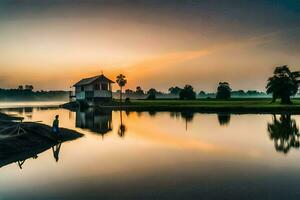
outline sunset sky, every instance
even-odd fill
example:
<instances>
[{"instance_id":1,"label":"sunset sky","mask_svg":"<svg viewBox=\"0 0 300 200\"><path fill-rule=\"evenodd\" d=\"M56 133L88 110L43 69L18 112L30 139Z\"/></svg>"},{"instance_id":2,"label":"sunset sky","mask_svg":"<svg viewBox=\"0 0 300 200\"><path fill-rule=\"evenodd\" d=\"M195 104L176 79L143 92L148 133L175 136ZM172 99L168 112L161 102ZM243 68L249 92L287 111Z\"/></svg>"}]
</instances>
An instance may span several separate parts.
<instances>
[{"instance_id":1,"label":"sunset sky","mask_svg":"<svg viewBox=\"0 0 300 200\"><path fill-rule=\"evenodd\" d=\"M85 77L97 75L103 73L113 80L118 73L123 73L127 76L128 82L126 88L134 88L138 85L145 89L152 87L165 91L171 86L190 84L197 90L215 91L217 83L221 81L228 81L234 90L241 89L256 89L264 91L267 78L271 75L274 67L287 64L293 70L300 70L300 1L296 0L202 0L52 0L0 0L0 88L16 87L21 84L33 84L37 90L67 89L78 80Z\"/></svg>"}]
</instances>

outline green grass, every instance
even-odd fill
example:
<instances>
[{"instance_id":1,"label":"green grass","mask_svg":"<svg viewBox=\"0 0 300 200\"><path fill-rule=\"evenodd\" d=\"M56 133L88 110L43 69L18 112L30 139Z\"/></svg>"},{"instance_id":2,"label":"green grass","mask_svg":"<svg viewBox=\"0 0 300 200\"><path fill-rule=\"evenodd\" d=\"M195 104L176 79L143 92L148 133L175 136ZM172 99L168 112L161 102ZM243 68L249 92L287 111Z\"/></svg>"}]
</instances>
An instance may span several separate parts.
<instances>
[{"instance_id":1,"label":"green grass","mask_svg":"<svg viewBox=\"0 0 300 200\"><path fill-rule=\"evenodd\" d=\"M226 100L207 99L189 100L168 99L146 100L132 100L126 103L124 101L122 104L122 109L133 110L163 110L167 111L178 110L190 110L208 112L219 112L219 111L247 113L262 113L281 112L285 112L300 113L300 99L292 99L293 103L292 105L283 105L278 101L272 104L270 98L233 98L234 99ZM102 107L113 107L113 109L120 109L119 105L118 100L115 100L113 104Z\"/></svg>"}]
</instances>

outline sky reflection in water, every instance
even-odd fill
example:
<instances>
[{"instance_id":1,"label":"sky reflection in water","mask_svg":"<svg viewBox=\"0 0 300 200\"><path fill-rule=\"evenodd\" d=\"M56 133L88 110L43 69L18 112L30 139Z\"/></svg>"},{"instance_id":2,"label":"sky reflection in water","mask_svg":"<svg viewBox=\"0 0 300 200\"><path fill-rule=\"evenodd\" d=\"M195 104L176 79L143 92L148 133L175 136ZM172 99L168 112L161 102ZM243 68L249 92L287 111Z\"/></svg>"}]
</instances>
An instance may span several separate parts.
<instances>
[{"instance_id":1,"label":"sky reflection in water","mask_svg":"<svg viewBox=\"0 0 300 200\"><path fill-rule=\"evenodd\" d=\"M284 193L290 198L299 197L298 184L300 178L299 171L299 158L298 125L300 120L300 116L278 115L240 115L216 114L152 112L123 112L91 110L72 112L63 109L51 108L29 108L21 108L5 109L5 112L25 116L27 120L38 121L51 125L55 115L59 113L61 126L74 129L85 134L83 138L62 144L58 153L50 149L38 155L38 159L28 159L22 166L22 171L15 162L0 169L0 193L4 199L28 198L45 199L57 199L71 198L76 199L101 197L106 198L145 198L181 199L186 197L195 198L225 199L240 198L248 199L259 198L282 198Z\"/></svg>"}]
</instances>

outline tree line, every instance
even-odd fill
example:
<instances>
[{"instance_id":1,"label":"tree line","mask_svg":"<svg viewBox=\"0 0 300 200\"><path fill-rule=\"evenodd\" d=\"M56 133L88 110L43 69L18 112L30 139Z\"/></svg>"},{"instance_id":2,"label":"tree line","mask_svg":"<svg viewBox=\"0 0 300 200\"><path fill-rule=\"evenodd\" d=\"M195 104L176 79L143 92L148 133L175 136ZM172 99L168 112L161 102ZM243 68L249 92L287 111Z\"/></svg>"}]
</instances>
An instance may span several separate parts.
<instances>
[{"instance_id":1,"label":"tree line","mask_svg":"<svg viewBox=\"0 0 300 200\"><path fill-rule=\"evenodd\" d=\"M0 101L41 101L68 100L69 96L69 92L67 91L42 91L44 90L38 91L34 91L31 89L23 89L25 88L19 89L0 89Z\"/></svg>"},{"instance_id":2,"label":"tree line","mask_svg":"<svg viewBox=\"0 0 300 200\"><path fill-rule=\"evenodd\" d=\"M274 102L278 99L280 99L282 104L291 104L291 96L295 96L297 94L300 81L300 71L291 72L287 65L283 65L275 68L272 76L268 79L266 87L266 93L253 90L249 90L246 92L242 90L232 91L229 82L219 82L217 87L217 91L214 95L216 99L226 100L231 98L231 96L245 96L250 95L256 96L271 94L272 96L272 102ZM169 94L177 95L181 100L192 100L196 99L197 95L192 86L187 84L182 88L176 86L168 88ZM135 91L128 89L125 90L125 96L137 96L146 95L146 99L156 99L156 96L160 94L163 95L164 93L160 92L153 88L150 89L145 93L139 85ZM120 87L119 94L120 92L120 98L122 101L123 88L127 82L126 78L123 74L119 74L116 81ZM198 95L201 96L208 94L201 90Z\"/></svg>"}]
</instances>

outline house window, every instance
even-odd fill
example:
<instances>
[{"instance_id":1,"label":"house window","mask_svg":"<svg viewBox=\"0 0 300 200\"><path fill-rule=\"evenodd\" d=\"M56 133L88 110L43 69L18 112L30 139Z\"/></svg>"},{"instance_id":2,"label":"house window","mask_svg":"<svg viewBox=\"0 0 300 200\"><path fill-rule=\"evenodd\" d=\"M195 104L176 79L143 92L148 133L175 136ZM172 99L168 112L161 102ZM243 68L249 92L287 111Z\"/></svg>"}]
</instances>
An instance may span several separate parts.
<instances>
[{"instance_id":1,"label":"house window","mask_svg":"<svg viewBox=\"0 0 300 200\"><path fill-rule=\"evenodd\" d=\"M108 90L108 84L106 83L102 83L101 86L101 90Z\"/></svg>"},{"instance_id":2,"label":"house window","mask_svg":"<svg viewBox=\"0 0 300 200\"><path fill-rule=\"evenodd\" d=\"M94 86L94 90L100 90L100 84L95 84Z\"/></svg>"},{"instance_id":3,"label":"house window","mask_svg":"<svg viewBox=\"0 0 300 200\"><path fill-rule=\"evenodd\" d=\"M84 91L84 86L81 86L80 90L81 88L81 91Z\"/></svg>"}]
</instances>

